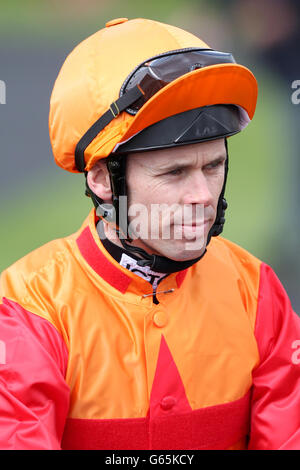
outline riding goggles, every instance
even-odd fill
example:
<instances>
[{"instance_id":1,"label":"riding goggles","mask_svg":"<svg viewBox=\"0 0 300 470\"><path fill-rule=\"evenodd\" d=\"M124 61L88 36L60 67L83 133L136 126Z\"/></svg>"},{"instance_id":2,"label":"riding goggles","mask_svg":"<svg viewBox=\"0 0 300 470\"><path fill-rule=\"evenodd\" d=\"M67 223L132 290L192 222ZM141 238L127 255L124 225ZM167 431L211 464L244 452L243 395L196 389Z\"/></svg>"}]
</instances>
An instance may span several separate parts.
<instances>
[{"instance_id":1,"label":"riding goggles","mask_svg":"<svg viewBox=\"0 0 300 470\"><path fill-rule=\"evenodd\" d=\"M169 52L149 59L138 66L126 79L121 88L120 96L125 95L128 91L137 86L142 90L143 96L133 103L130 107L126 108L126 112L135 115L145 103L161 89L181 76L198 69L213 65L229 63L237 63L231 53L226 53L208 49L186 49L184 50Z\"/></svg>"}]
</instances>

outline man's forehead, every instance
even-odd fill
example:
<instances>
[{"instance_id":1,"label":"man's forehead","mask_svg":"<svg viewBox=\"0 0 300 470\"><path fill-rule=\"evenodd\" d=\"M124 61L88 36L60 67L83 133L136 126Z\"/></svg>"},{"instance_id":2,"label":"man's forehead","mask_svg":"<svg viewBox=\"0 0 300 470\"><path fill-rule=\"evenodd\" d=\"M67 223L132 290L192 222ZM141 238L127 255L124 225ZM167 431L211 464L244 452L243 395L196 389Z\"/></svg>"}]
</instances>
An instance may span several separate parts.
<instances>
[{"instance_id":1,"label":"man's forehead","mask_svg":"<svg viewBox=\"0 0 300 470\"><path fill-rule=\"evenodd\" d=\"M224 139L217 139L217 140L198 143L164 149L156 150L133 155L133 160L146 167L164 167L176 164L187 164L195 162L201 163L205 163L219 158L226 157L226 148Z\"/></svg>"}]
</instances>

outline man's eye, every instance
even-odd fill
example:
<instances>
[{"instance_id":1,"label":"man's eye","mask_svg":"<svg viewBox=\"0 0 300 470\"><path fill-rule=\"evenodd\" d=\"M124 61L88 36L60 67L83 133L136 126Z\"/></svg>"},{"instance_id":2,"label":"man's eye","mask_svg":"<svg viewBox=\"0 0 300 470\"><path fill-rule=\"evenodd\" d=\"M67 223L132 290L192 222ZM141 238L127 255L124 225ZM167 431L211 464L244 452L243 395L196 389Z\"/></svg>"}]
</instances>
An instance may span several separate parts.
<instances>
[{"instance_id":1,"label":"man's eye","mask_svg":"<svg viewBox=\"0 0 300 470\"><path fill-rule=\"evenodd\" d=\"M167 173L169 175L176 176L181 174L182 173L182 169L180 168L172 170Z\"/></svg>"},{"instance_id":2,"label":"man's eye","mask_svg":"<svg viewBox=\"0 0 300 470\"><path fill-rule=\"evenodd\" d=\"M220 167L223 166L224 161L223 160L219 160L219 161L214 162L206 166L207 169L215 169Z\"/></svg>"}]
</instances>

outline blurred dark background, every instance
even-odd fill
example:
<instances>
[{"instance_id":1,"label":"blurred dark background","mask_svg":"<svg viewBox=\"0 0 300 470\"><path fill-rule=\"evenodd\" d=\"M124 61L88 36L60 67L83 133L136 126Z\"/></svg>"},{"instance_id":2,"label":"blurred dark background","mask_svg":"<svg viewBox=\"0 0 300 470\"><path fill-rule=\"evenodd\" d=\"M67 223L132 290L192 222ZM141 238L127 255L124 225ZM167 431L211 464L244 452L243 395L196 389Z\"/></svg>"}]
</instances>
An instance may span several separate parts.
<instances>
[{"instance_id":1,"label":"blurred dark background","mask_svg":"<svg viewBox=\"0 0 300 470\"><path fill-rule=\"evenodd\" d=\"M300 314L300 255L298 235L300 227L299 209L300 203L300 191L298 182L300 171L299 145L300 141L300 106L292 103L292 82L300 79L300 2L289 0L156 0L143 4L135 0L25 0L0 1L0 79L6 83L6 104L0 104L1 168L0 173L1 252L0 271L33 249L52 239L67 235L78 229L91 207L90 202L84 195L83 176L65 173L53 161L48 134L49 99L56 76L66 56L83 39L103 27L108 20L120 17L146 17L184 28L199 36L213 48L233 53L237 61L250 68L258 80L259 94L255 119L245 131L229 139L230 167L227 195L229 206L224 232L224 236L246 248L274 268L288 292L295 310Z\"/></svg>"}]
</instances>

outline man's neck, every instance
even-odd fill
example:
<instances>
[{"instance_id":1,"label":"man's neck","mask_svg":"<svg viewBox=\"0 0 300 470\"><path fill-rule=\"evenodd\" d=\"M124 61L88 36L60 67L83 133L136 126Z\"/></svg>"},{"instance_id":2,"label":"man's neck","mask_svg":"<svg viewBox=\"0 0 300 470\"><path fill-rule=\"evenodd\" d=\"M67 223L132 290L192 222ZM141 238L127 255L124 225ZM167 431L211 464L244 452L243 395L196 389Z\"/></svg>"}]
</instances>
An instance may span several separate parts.
<instances>
[{"instance_id":1,"label":"man's neck","mask_svg":"<svg viewBox=\"0 0 300 470\"><path fill-rule=\"evenodd\" d=\"M99 234L99 238L101 239L104 246L111 255L112 255L119 263L123 253L127 254L130 257L137 262L139 262L138 267L151 266L152 272L169 274L185 270L200 260L205 255L206 249L199 257L183 261L176 261L161 255L155 252L149 254L141 247L136 248L138 240L134 241L136 249L129 249L134 245L130 245L128 249L125 247L117 237L117 234L111 232L111 229L105 221L100 220L97 225L97 229ZM145 254L146 260L144 257Z\"/></svg>"},{"instance_id":2,"label":"man's neck","mask_svg":"<svg viewBox=\"0 0 300 470\"><path fill-rule=\"evenodd\" d=\"M113 239L109 238L111 234L109 230L105 230L107 225L100 220L97 225L97 230L99 237L102 242L104 247L117 262L122 266L146 280L153 286L153 289L155 292L158 282L168 275L166 273L162 273L151 270L148 266L144 266L144 267L137 265L137 262L140 258L134 254L127 252L123 247L119 239L114 237Z\"/></svg>"}]
</instances>

